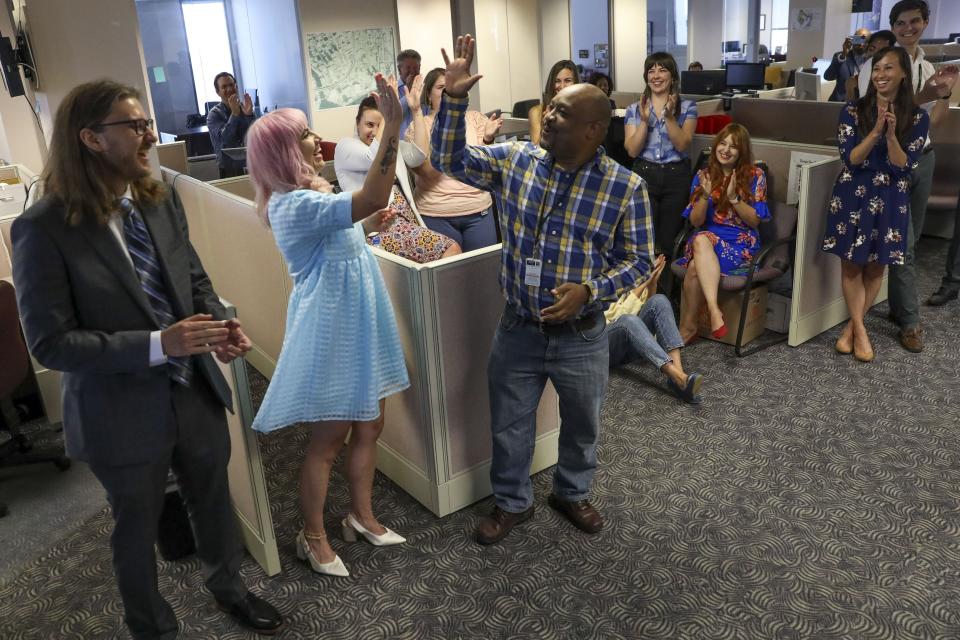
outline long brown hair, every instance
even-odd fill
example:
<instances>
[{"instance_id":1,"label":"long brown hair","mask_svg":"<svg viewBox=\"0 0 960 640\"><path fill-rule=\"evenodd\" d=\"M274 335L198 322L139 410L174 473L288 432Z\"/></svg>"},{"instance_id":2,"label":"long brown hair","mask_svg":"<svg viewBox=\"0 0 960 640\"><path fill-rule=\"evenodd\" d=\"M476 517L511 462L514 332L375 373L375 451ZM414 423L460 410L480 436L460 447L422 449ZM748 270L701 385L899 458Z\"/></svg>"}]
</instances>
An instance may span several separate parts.
<instances>
[{"instance_id":1,"label":"long brown hair","mask_svg":"<svg viewBox=\"0 0 960 640\"><path fill-rule=\"evenodd\" d=\"M707 171L715 194L719 188L720 193L719 197L714 199L717 212L726 209L729 204L727 192L728 180L736 179L736 191L741 199L753 205L754 199L751 185L755 171L750 136L746 128L736 123L729 123L714 138L711 144L711 151ZM716 154L719 143L728 136L732 136L732 141L739 153L737 160L737 164L729 179L726 179ZM693 195L695 197L705 196L703 186L698 186Z\"/></svg>"},{"instance_id":2,"label":"long brown hair","mask_svg":"<svg viewBox=\"0 0 960 640\"><path fill-rule=\"evenodd\" d=\"M652 98L652 91L648 83L648 72L656 65L660 66L667 70L671 76L671 81L670 94L675 96L674 116L679 116L681 111L681 102L679 89L680 85L679 71L675 59L670 53L664 52L655 52L647 57L644 63L644 68L643 75L645 86L643 95L649 105Z\"/></svg>"},{"instance_id":3,"label":"long brown hair","mask_svg":"<svg viewBox=\"0 0 960 640\"><path fill-rule=\"evenodd\" d=\"M80 130L94 126L108 116L117 101L132 98L139 100L141 95L135 88L104 79L79 85L69 92L57 110L50 145L50 153L41 177L41 194L56 197L66 208L66 221L72 225L78 225L85 219L89 219L105 226L116 209L117 196L103 178L110 172L102 157L88 148L80 139ZM132 195L138 204L157 203L166 196L166 187L148 176L134 181L131 186Z\"/></svg>"},{"instance_id":4,"label":"long brown hair","mask_svg":"<svg viewBox=\"0 0 960 640\"><path fill-rule=\"evenodd\" d=\"M912 65L908 54L903 47L887 47L876 52L871 60L870 66L867 72L872 74L873 67L880 62L882 58L888 54L894 54L904 75L891 106L896 117L896 128L897 138L902 148L907 145L909 133L913 125L912 116L915 109L913 99ZM866 94L856 102L859 135L863 138L867 136L876 124L877 116L877 92L871 77Z\"/></svg>"},{"instance_id":5,"label":"long brown hair","mask_svg":"<svg viewBox=\"0 0 960 640\"><path fill-rule=\"evenodd\" d=\"M574 80L574 84L580 83L580 78L579 71L575 64L570 60L560 60L552 66L548 75L542 96L542 101L541 105L545 114L546 109L557 93L554 86L557 77L562 70L567 69L572 72Z\"/></svg>"}]
</instances>

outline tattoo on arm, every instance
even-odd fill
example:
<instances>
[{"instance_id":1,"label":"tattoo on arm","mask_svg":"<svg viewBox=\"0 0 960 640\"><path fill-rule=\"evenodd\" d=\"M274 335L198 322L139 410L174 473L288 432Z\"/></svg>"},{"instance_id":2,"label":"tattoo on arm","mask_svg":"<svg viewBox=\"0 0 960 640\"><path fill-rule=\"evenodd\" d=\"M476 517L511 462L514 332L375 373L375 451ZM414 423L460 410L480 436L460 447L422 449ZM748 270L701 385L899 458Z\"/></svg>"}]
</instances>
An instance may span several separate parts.
<instances>
[{"instance_id":1,"label":"tattoo on arm","mask_svg":"<svg viewBox=\"0 0 960 640\"><path fill-rule=\"evenodd\" d=\"M382 159L380 163L380 175L386 175L390 169L395 165L398 143L396 137L391 137L388 142Z\"/></svg>"}]
</instances>

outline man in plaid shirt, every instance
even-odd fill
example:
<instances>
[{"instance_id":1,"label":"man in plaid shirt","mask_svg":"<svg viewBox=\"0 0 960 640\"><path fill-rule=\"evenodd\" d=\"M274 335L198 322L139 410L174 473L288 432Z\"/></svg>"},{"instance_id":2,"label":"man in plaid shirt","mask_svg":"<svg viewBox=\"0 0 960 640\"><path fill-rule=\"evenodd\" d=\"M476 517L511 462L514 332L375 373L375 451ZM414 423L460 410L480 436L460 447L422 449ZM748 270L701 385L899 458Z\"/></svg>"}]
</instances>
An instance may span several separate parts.
<instances>
[{"instance_id":1,"label":"man in plaid shirt","mask_svg":"<svg viewBox=\"0 0 960 640\"><path fill-rule=\"evenodd\" d=\"M470 35L458 38L453 61L443 52L446 64L445 91L432 136L432 162L439 170L467 184L491 191L497 203L504 240L500 281L507 303L491 347L488 370L493 446L491 481L496 503L492 513L481 520L476 535L481 545L499 542L516 525L534 515L530 469L535 441L536 411L547 379L551 381L559 394L561 422L558 459L549 503L582 530L594 534L603 527L603 518L587 500L596 462L596 447L600 424L600 410L608 379L608 344L602 308L647 277L652 268L653 240L646 187L640 178L611 159L600 148L610 121L609 99L592 84L575 85L560 92L544 112L541 147L526 142L472 147L465 145L465 118L468 91L481 77L469 74L475 45Z\"/></svg>"}]
</instances>

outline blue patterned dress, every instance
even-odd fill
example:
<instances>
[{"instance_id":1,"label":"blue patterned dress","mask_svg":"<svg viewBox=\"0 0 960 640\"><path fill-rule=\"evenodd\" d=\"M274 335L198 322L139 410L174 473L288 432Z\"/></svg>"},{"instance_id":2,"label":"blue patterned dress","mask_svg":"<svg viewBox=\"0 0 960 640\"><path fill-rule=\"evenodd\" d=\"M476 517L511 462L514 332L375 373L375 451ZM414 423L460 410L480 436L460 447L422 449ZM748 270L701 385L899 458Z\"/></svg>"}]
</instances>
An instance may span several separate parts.
<instances>
[{"instance_id":1,"label":"blue patterned dress","mask_svg":"<svg viewBox=\"0 0 960 640\"><path fill-rule=\"evenodd\" d=\"M753 256L760 248L759 232L745 223L735 212L733 206L728 204L723 211L718 211L714 205L721 197L724 184L714 185L707 207L705 227L692 234L686 244L684 256L676 262L681 265L687 265L693 256L693 242L698 235L705 234L710 238L718 258L721 273L725 275L745 275ZM751 182L750 197L744 198L745 202L754 208L757 215L761 221L769 219L771 214L766 201L767 193L766 179L763 170L754 166L754 174ZM688 219L694 205L693 194L700 185L700 173L694 176L691 188L691 201L681 215Z\"/></svg>"},{"instance_id":2,"label":"blue patterned dress","mask_svg":"<svg viewBox=\"0 0 960 640\"><path fill-rule=\"evenodd\" d=\"M874 263L903 265L909 221L911 174L917 165L924 146L929 126L929 117L924 110L917 108L912 115L913 120L906 147L907 163L902 169L889 162L885 136L878 141L861 165L852 165L849 155L862 140L857 128L858 121L855 103L851 102L842 110L839 123L838 140L843 167L834 186L828 212L822 250L858 264Z\"/></svg>"},{"instance_id":3,"label":"blue patterned dress","mask_svg":"<svg viewBox=\"0 0 960 640\"><path fill-rule=\"evenodd\" d=\"M288 305L285 338L275 371L252 428L266 432L299 422L340 420L347 421L368 421L379 416L379 400L410 386L391 303L378 264L366 244L361 224L351 222L351 193L327 194L304 189L271 196L267 210L277 245L285 259L294 282Z\"/></svg>"}]
</instances>

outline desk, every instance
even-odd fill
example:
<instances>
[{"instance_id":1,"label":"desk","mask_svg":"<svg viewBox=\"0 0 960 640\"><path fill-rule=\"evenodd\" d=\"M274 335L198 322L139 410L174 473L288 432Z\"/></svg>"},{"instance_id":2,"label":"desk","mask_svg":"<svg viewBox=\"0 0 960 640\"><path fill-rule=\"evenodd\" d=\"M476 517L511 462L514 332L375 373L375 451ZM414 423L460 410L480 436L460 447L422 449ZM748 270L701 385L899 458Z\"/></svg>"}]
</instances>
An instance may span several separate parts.
<instances>
[{"instance_id":1,"label":"desk","mask_svg":"<svg viewBox=\"0 0 960 640\"><path fill-rule=\"evenodd\" d=\"M175 141L184 141L186 144L188 157L192 157L205 155L209 155L214 153L211 140L210 140L208 127L204 125L199 127L194 127L181 130L174 134L165 134L173 136Z\"/></svg>"}]
</instances>

